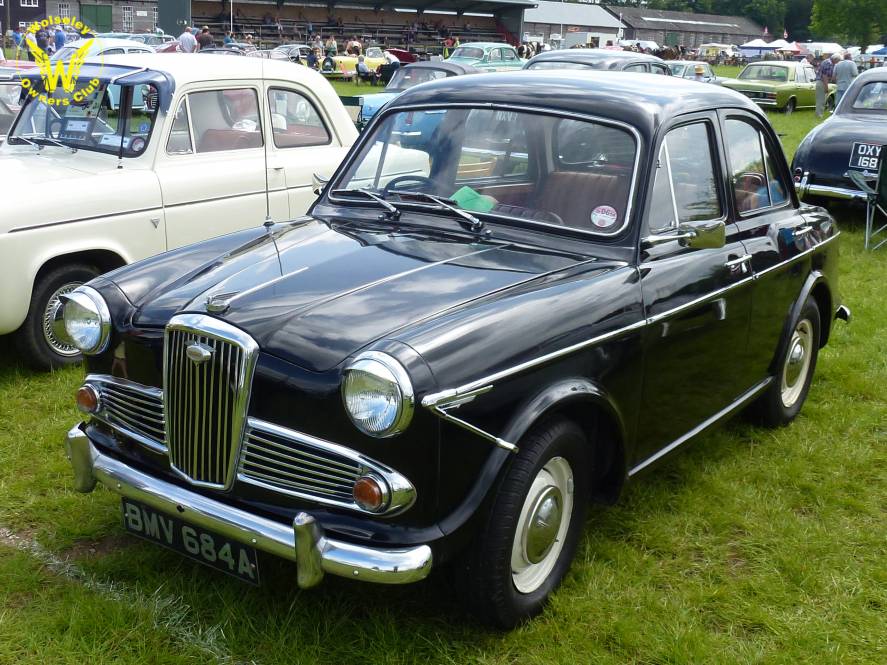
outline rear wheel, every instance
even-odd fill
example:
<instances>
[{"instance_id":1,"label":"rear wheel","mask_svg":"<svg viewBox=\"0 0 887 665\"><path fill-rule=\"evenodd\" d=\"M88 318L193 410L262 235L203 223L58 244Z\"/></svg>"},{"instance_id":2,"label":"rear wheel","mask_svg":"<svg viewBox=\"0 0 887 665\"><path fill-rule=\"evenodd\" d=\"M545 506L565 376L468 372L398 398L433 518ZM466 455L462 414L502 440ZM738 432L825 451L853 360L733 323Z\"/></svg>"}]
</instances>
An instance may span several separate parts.
<instances>
[{"instance_id":1,"label":"rear wheel","mask_svg":"<svg viewBox=\"0 0 887 665\"><path fill-rule=\"evenodd\" d=\"M829 96L826 100L825 109L830 112L834 112L836 105L835 96Z\"/></svg>"},{"instance_id":2,"label":"rear wheel","mask_svg":"<svg viewBox=\"0 0 887 665\"><path fill-rule=\"evenodd\" d=\"M472 609L485 623L509 629L541 612L550 597L565 575L574 557L587 509L589 466L588 443L582 430L573 422L561 417L542 422L519 442L520 451L500 483L486 521L465 557L466 574L462 581Z\"/></svg>"},{"instance_id":3,"label":"rear wheel","mask_svg":"<svg viewBox=\"0 0 887 665\"><path fill-rule=\"evenodd\" d=\"M795 111L796 107L796 102L795 98L790 98L786 104L783 109L783 113L790 115Z\"/></svg>"},{"instance_id":4,"label":"rear wheel","mask_svg":"<svg viewBox=\"0 0 887 665\"><path fill-rule=\"evenodd\" d=\"M807 396L817 362L821 329L820 312L815 301L809 297L805 302L800 314L791 329L787 345L778 362L778 370L773 382L755 405L755 414L762 425L773 427L784 426L791 422L800 411Z\"/></svg>"},{"instance_id":5,"label":"rear wheel","mask_svg":"<svg viewBox=\"0 0 887 665\"><path fill-rule=\"evenodd\" d=\"M60 296L68 294L79 286L99 275L99 270L91 265L75 263L56 267L39 277L34 286L28 314L26 320L15 334L16 344L25 361L36 369L47 370L77 363L81 360L81 354L71 343L66 334L62 318L63 304Z\"/></svg>"}]
</instances>

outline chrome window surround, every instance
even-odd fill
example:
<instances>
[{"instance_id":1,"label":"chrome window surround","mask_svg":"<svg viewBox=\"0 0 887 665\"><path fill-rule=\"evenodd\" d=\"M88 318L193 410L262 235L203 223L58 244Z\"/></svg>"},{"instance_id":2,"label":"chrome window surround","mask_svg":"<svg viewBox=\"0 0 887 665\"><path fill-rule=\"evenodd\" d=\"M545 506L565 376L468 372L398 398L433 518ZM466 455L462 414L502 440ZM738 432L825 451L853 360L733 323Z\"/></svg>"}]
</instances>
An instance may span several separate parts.
<instances>
[{"instance_id":1,"label":"chrome window surround","mask_svg":"<svg viewBox=\"0 0 887 665\"><path fill-rule=\"evenodd\" d=\"M445 110L452 108L526 112L566 119L574 119L590 122L595 122L627 130L635 140L636 149L632 175L623 224L618 228L609 233L597 233L584 229L562 226L534 220L493 213L482 213L486 216L504 221L517 221L531 224L536 227L581 234L593 238L605 238L617 236L627 228L631 219L642 150L644 145L641 135L633 125L616 120L586 114L513 104L475 103L460 102L445 104L425 104L406 107L387 106L372 118L372 127L380 123L390 114L406 111ZM342 180L358 150L354 150L344 161L335 175L335 187L329 187L328 191L332 191L342 184ZM439 208L426 204L410 201L401 203L423 210L439 210ZM326 199L337 204L355 204L354 199L342 199L329 194ZM361 206L366 203L358 202Z\"/></svg>"},{"instance_id":2,"label":"chrome window surround","mask_svg":"<svg viewBox=\"0 0 887 665\"><path fill-rule=\"evenodd\" d=\"M258 357L259 348L257 343L243 331L221 320L201 314L182 314L173 317L167 325L164 332L163 377L164 411L164 420L168 428L172 425L170 410L170 388L173 377L170 377L169 349L171 332L190 334L209 338L239 347L243 354L243 359L234 379L233 394L233 402L230 406L231 419L229 432L230 440L230 451L227 463L227 473L223 483L202 482L192 479L183 471L177 468L173 462L172 450L170 450L170 467L177 474L195 486L216 489L230 489L236 476L237 465L245 435L252 380ZM176 443L167 431L167 448L172 448ZM181 381L181 377L176 377L176 381Z\"/></svg>"},{"instance_id":3,"label":"chrome window surround","mask_svg":"<svg viewBox=\"0 0 887 665\"><path fill-rule=\"evenodd\" d=\"M638 321L629 325L529 360L457 387L444 390L426 395L421 401L422 406L444 419L483 438L504 449L516 453L519 449L514 443L506 441L467 422L453 415L449 410L454 409L493 389L496 382L515 374L537 367L570 354L651 325L709 300L717 298L730 290L744 286L774 271L785 267L814 252L838 238L842 234L838 232L832 236L801 252L789 259L752 274L728 286L704 295L672 309Z\"/></svg>"},{"instance_id":4,"label":"chrome window surround","mask_svg":"<svg viewBox=\"0 0 887 665\"><path fill-rule=\"evenodd\" d=\"M243 467L249 450L249 443L245 444L241 456L237 478L239 481L283 494L323 504L345 508L368 514L381 515L390 515L406 511L416 500L416 491L413 485L401 474L381 463L344 446L297 431L254 418L249 418L247 439L254 433L260 434L265 433L290 442L304 451L306 448L320 453L345 459L352 463L355 468L354 480L363 475L372 475L383 481L388 493L388 499L385 505L378 511L365 510L352 500L348 501L323 496L291 487L285 487L270 480L254 477Z\"/></svg>"},{"instance_id":5,"label":"chrome window surround","mask_svg":"<svg viewBox=\"0 0 887 665\"><path fill-rule=\"evenodd\" d=\"M94 388L99 396L99 406L97 411L88 415L93 417L157 453L166 454L165 435L158 438L150 435L161 431L165 433L165 426L162 390L108 375L88 374L84 383Z\"/></svg>"}]
</instances>

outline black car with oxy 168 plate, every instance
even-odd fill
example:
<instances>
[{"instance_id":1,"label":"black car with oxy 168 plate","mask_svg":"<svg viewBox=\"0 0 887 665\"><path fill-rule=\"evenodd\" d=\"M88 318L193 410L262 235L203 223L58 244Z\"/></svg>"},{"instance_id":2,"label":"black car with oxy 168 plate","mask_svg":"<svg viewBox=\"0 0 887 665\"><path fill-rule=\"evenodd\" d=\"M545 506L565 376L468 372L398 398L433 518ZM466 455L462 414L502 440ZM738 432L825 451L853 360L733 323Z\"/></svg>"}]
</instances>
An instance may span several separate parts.
<instances>
[{"instance_id":1,"label":"black car with oxy 168 plate","mask_svg":"<svg viewBox=\"0 0 887 665\"><path fill-rule=\"evenodd\" d=\"M805 401L820 348L828 341L834 317L849 318L837 292L837 228L824 209L800 206L777 138L760 109L733 91L650 74L528 71L446 79L409 89L379 112L306 217L198 243L102 276L68 296L65 327L87 357L87 378L76 399L87 420L70 430L66 441L79 491L90 491L99 481L141 510L136 523L171 515L192 541L177 548L220 567L221 549L234 542L296 562L294 585L312 587L327 573L381 584L420 581L434 567L452 563L472 608L486 621L508 628L539 612L568 569L579 542L589 501L615 502L626 480L647 469L702 431L747 406L772 427L791 422ZM407 114L429 136L401 146ZM158 525L153 540L168 545Z\"/></svg>"},{"instance_id":2,"label":"black car with oxy 168 plate","mask_svg":"<svg viewBox=\"0 0 887 665\"><path fill-rule=\"evenodd\" d=\"M887 144L887 68L875 68L862 73L855 79L841 99L833 115L809 132L797 149L792 164L796 184L802 198L817 202L842 201L866 202L866 194L852 178L859 177L871 184L877 179L880 161L883 157L883 146Z\"/></svg>"}]
</instances>

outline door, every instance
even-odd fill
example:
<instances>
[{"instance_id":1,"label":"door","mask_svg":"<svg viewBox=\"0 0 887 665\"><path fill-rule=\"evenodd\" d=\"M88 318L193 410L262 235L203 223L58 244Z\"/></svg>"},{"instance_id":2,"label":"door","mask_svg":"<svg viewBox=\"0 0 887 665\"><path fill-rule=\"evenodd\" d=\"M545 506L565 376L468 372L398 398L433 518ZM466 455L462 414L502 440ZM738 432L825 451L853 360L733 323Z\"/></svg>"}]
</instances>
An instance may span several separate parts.
<instances>
[{"instance_id":1,"label":"door","mask_svg":"<svg viewBox=\"0 0 887 665\"><path fill-rule=\"evenodd\" d=\"M797 298L809 271L809 264L798 256L812 244L812 230L795 207L790 195L788 170L783 160L776 158L781 150L772 132L766 130L757 118L740 112L729 112L722 116L731 186L731 204L734 208L739 231L750 256L750 266L758 278L752 304L749 351L746 367L749 374L748 381L760 380L767 376L772 355L764 351L770 350L775 353L789 310Z\"/></svg>"},{"instance_id":2,"label":"door","mask_svg":"<svg viewBox=\"0 0 887 665\"><path fill-rule=\"evenodd\" d=\"M80 13L82 21L96 32L110 32L112 29L112 8L110 4L104 5L80 3Z\"/></svg>"},{"instance_id":3,"label":"door","mask_svg":"<svg viewBox=\"0 0 887 665\"><path fill-rule=\"evenodd\" d=\"M640 467L737 399L748 387L740 377L747 340L752 290L751 273L737 227L729 222L723 161L718 146L717 116L700 115L668 131L660 146L654 169L643 236L662 239L680 233L679 224L718 220L726 224L726 244L716 249L691 249L678 238L651 246L648 239L640 257L641 284L647 325L644 334L644 371L635 466Z\"/></svg>"},{"instance_id":4,"label":"door","mask_svg":"<svg viewBox=\"0 0 887 665\"><path fill-rule=\"evenodd\" d=\"M521 68L522 64L515 50L511 48L501 48L502 62L502 69L508 71Z\"/></svg>"},{"instance_id":5,"label":"door","mask_svg":"<svg viewBox=\"0 0 887 665\"><path fill-rule=\"evenodd\" d=\"M271 219L281 221L290 218L283 170L269 170L266 195L265 143L259 109L259 90L251 86L233 86L229 88L192 91L178 102L174 113L166 118L169 128L164 149L160 148L156 168L161 185L167 224L167 242L170 249L211 237L262 224L270 210Z\"/></svg>"},{"instance_id":6,"label":"door","mask_svg":"<svg viewBox=\"0 0 887 665\"><path fill-rule=\"evenodd\" d=\"M329 178L344 157L346 150L330 130L329 120L321 113L320 107L307 91L275 84L268 86L267 95L269 118L265 119L272 129L268 158L269 176L276 181L282 173L287 194L289 219L303 215L317 197L313 192L313 177L315 173L324 178Z\"/></svg>"}]
</instances>

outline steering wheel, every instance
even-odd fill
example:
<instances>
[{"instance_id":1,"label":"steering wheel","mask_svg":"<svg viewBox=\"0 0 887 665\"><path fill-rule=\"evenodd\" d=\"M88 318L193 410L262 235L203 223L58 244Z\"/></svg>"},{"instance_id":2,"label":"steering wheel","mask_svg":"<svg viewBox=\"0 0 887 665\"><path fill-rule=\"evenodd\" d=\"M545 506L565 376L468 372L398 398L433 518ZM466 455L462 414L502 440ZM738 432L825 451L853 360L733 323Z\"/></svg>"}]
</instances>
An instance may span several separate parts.
<instances>
[{"instance_id":1,"label":"steering wheel","mask_svg":"<svg viewBox=\"0 0 887 665\"><path fill-rule=\"evenodd\" d=\"M425 184L433 186L434 182L429 178L424 176L407 174L407 175L398 176L389 181L385 186L382 193L386 197L392 190L396 188L395 186L405 182L414 182L421 185Z\"/></svg>"},{"instance_id":2,"label":"steering wheel","mask_svg":"<svg viewBox=\"0 0 887 665\"><path fill-rule=\"evenodd\" d=\"M59 118L55 118L50 120L47 127L47 131L50 137L54 139L59 139L63 125L63 121Z\"/></svg>"}]
</instances>

